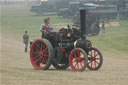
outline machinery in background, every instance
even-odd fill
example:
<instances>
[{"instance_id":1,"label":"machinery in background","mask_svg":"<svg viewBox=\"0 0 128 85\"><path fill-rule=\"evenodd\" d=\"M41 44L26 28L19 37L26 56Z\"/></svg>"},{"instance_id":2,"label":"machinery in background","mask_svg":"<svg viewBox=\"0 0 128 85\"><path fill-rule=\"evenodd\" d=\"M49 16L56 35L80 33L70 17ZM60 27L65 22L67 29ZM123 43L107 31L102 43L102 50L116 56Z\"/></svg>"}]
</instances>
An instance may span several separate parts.
<instances>
[{"instance_id":1,"label":"machinery in background","mask_svg":"<svg viewBox=\"0 0 128 85\"><path fill-rule=\"evenodd\" d=\"M36 4L32 5L30 10L32 11L30 12L34 12L38 15L42 15L48 12L55 12L56 11L55 7L50 4L48 4L48 0L41 0L40 3L41 4Z\"/></svg>"},{"instance_id":2,"label":"machinery in background","mask_svg":"<svg viewBox=\"0 0 128 85\"><path fill-rule=\"evenodd\" d=\"M128 20L128 0L118 0L117 5L118 12L120 20Z\"/></svg>"}]
</instances>

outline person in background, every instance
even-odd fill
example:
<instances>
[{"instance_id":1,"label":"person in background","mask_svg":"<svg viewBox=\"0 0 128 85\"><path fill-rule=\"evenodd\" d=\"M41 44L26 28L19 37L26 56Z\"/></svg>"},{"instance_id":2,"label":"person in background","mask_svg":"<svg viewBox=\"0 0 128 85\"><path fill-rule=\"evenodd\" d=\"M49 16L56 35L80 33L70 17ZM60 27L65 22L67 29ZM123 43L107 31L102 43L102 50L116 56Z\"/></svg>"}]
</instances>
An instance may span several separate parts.
<instances>
[{"instance_id":1,"label":"person in background","mask_svg":"<svg viewBox=\"0 0 128 85\"><path fill-rule=\"evenodd\" d=\"M102 33L105 33L105 24L103 19L102 24Z\"/></svg>"},{"instance_id":2,"label":"person in background","mask_svg":"<svg viewBox=\"0 0 128 85\"><path fill-rule=\"evenodd\" d=\"M25 52L27 52L28 45L29 39L28 31L25 31L25 34L23 36L23 42L25 45Z\"/></svg>"}]
</instances>

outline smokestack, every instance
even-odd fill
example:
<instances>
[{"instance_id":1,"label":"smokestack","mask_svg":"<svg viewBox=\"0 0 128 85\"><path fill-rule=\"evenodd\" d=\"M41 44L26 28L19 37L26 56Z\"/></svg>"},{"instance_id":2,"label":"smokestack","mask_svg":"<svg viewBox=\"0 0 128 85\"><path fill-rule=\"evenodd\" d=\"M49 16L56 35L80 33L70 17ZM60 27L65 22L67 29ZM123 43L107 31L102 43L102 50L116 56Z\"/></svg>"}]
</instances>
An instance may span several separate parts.
<instances>
[{"instance_id":1,"label":"smokestack","mask_svg":"<svg viewBox=\"0 0 128 85\"><path fill-rule=\"evenodd\" d=\"M81 37L82 39L86 39L86 10L80 10L80 25Z\"/></svg>"}]
</instances>

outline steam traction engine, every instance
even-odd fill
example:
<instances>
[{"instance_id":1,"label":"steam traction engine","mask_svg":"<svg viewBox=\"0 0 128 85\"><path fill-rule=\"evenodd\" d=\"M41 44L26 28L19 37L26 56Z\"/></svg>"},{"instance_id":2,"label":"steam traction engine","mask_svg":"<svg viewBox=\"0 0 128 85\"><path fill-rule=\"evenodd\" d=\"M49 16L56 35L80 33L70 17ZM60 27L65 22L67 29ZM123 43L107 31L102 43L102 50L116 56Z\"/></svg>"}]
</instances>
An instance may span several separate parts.
<instances>
[{"instance_id":1,"label":"steam traction engine","mask_svg":"<svg viewBox=\"0 0 128 85\"><path fill-rule=\"evenodd\" d=\"M69 25L67 29L63 28L60 29L59 32L53 32L47 33L47 37L46 35L45 38L34 41L31 46L30 52L30 56L31 62L35 69L42 70L46 70L50 67L51 63L56 69L65 69L69 67L69 64L73 70L76 71L84 71L86 67L91 70L98 70L102 65L103 61L103 57L101 52L96 48L92 47L91 41L87 40L85 35L86 31L86 26L85 22L86 18L85 13L87 12L84 10L80 10L80 15L81 27L79 30L75 28L70 28L70 26Z\"/></svg>"}]
</instances>

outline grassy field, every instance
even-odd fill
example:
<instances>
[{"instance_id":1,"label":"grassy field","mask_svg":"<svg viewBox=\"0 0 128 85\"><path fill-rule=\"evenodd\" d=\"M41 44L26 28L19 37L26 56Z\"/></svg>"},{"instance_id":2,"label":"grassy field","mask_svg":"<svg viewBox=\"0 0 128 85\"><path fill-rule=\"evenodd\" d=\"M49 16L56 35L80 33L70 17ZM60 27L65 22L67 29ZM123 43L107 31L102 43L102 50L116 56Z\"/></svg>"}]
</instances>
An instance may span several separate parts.
<instances>
[{"instance_id":1,"label":"grassy field","mask_svg":"<svg viewBox=\"0 0 128 85\"><path fill-rule=\"evenodd\" d=\"M126 53L127 55L128 51L128 44L127 46L128 40L128 29L127 24L128 26L128 21L118 21L120 22L120 26L118 27L107 27L106 29L106 33L103 34L102 32L99 36L93 37L90 38L94 44L95 45L96 45L101 48L103 48L103 50L112 51L119 51L121 53Z\"/></svg>"},{"instance_id":2,"label":"grassy field","mask_svg":"<svg viewBox=\"0 0 128 85\"><path fill-rule=\"evenodd\" d=\"M79 85L100 85L98 84L107 85L124 85L128 84L128 61L127 63L128 57L128 44L127 46L128 40L128 21L123 21L117 20L120 22L120 26L116 27L112 27L112 26L106 28L106 33L100 33L100 35L96 36L88 36L87 38L91 40L93 45L101 50L104 56L104 60L103 67L98 71L91 71L87 70L83 72L73 72L70 68L66 70L60 71L61 70L56 70L52 67L47 71L37 70L33 69L32 65L31 65L29 57L29 53L24 53L24 47L22 39L22 35L23 35L25 30L28 30L30 36L30 40L37 39L39 39L41 35L40 30L39 32L40 24L44 22L43 21L44 18L49 17L51 18L51 23L53 24L72 23L72 20L69 18L64 18L56 16L35 16L35 14L28 11L29 10L24 7L20 6L2 6L0 19L1 27L2 28L0 33L1 35L1 40L0 53L1 51L0 59L1 69L0 67L1 79L1 84L4 85ZM56 31L59 28L55 28Z\"/></svg>"}]
</instances>

